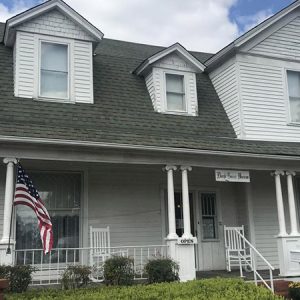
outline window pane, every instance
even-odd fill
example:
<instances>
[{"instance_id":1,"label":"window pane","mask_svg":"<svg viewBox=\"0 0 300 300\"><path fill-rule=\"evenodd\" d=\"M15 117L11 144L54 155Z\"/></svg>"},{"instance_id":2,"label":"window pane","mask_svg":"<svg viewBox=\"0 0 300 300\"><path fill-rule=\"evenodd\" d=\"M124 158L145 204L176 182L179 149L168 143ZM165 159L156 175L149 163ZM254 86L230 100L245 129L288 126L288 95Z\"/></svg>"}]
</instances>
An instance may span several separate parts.
<instances>
[{"instance_id":1,"label":"window pane","mask_svg":"<svg viewBox=\"0 0 300 300\"><path fill-rule=\"evenodd\" d=\"M41 96L48 97L63 98L67 98L68 96L68 75L67 73L52 71L41 70L41 81L40 92Z\"/></svg>"},{"instance_id":2,"label":"window pane","mask_svg":"<svg viewBox=\"0 0 300 300\"><path fill-rule=\"evenodd\" d=\"M173 111L184 111L186 110L185 105L184 95L182 94L167 93L167 109Z\"/></svg>"},{"instance_id":3,"label":"window pane","mask_svg":"<svg viewBox=\"0 0 300 300\"><path fill-rule=\"evenodd\" d=\"M184 83L184 78L182 75L166 74L166 88L167 92L179 93L184 94L184 86L183 81Z\"/></svg>"},{"instance_id":4,"label":"window pane","mask_svg":"<svg viewBox=\"0 0 300 300\"><path fill-rule=\"evenodd\" d=\"M217 238L216 224L217 220L216 211L216 195L213 193L202 193L201 195L201 199L202 221L202 225L203 239L213 239Z\"/></svg>"},{"instance_id":5,"label":"window pane","mask_svg":"<svg viewBox=\"0 0 300 300\"><path fill-rule=\"evenodd\" d=\"M50 215L53 226L54 243L52 248L75 248L79 247L80 196L81 178L79 174L43 173L33 173L30 174L35 186L39 191L40 196L44 202ZM37 218L32 210L26 206L18 205L16 208L16 249L41 249L42 245L38 228Z\"/></svg>"},{"instance_id":6,"label":"window pane","mask_svg":"<svg viewBox=\"0 0 300 300\"><path fill-rule=\"evenodd\" d=\"M54 71L67 72L68 70L68 46L66 45L51 43L42 42L41 47L41 68L44 70L50 70Z\"/></svg>"},{"instance_id":7,"label":"window pane","mask_svg":"<svg viewBox=\"0 0 300 300\"><path fill-rule=\"evenodd\" d=\"M215 229L215 221L213 217L203 217L202 221L203 231L203 239L214 239L216 238Z\"/></svg>"},{"instance_id":8,"label":"window pane","mask_svg":"<svg viewBox=\"0 0 300 300\"><path fill-rule=\"evenodd\" d=\"M291 121L294 122L300 122L300 98L294 98L290 97L290 107Z\"/></svg>"}]
</instances>

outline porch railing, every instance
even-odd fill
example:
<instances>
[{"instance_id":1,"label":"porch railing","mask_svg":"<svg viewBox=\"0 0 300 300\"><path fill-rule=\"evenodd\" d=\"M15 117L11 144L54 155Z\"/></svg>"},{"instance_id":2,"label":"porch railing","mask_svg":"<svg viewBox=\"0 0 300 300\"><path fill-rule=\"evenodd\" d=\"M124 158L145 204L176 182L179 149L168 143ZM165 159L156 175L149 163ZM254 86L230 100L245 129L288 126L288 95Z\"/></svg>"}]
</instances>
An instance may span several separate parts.
<instances>
[{"instance_id":1,"label":"porch railing","mask_svg":"<svg viewBox=\"0 0 300 300\"><path fill-rule=\"evenodd\" d=\"M167 245L150 245L148 246L133 246L90 248L62 248L52 249L50 253L44 256L42 249L37 249L15 250L12 253L13 264L22 265L30 265L36 269L33 275L32 285L40 285L59 284L62 274L67 267L71 265L78 266L90 266L92 271L91 277L92 281L103 281L103 268L105 260L113 256L125 256L133 259L134 275L134 279L146 279L144 268L145 264L151 259L161 257L167 257L168 253Z\"/></svg>"},{"instance_id":2,"label":"porch railing","mask_svg":"<svg viewBox=\"0 0 300 300\"><path fill-rule=\"evenodd\" d=\"M263 256L246 238L243 234L241 234L239 230L235 229L234 229L236 234L241 238L243 242L249 250L249 253L250 259L247 259L247 255L246 254L242 252L238 252L239 258L239 262L240 274L242 278L243 276L243 266L248 266L253 273L254 279L255 284L257 285L259 281L263 283L267 288L274 292L274 287L273 274L274 268ZM269 280L262 277L262 274L258 272L257 267L257 260L260 259L265 266L266 264L266 266L269 271Z\"/></svg>"}]
</instances>

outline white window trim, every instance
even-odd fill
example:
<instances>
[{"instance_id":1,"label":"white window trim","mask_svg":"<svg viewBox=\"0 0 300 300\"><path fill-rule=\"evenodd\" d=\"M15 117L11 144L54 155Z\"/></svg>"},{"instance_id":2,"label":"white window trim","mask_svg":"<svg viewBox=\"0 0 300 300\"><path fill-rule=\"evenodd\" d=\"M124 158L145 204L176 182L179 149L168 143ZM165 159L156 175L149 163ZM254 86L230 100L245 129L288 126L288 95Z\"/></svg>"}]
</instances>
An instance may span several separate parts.
<instances>
[{"instance_id":1,"label":"white window trim","mask_svg":"<svg viewBox=\"0 0 300 300\"><path fill-rule=\"evenodd\" d=\"M290 99L289 95L288 78L287 71L298 72L300 75L300 69L296 68L284 68L284 92L286 100L286 104L287 114L286 112L287 118L287 125L292 126L300 126L300 122L298 122L292 121L291 114Z\"/></svg>"},{"instance_id":2,"label":"white window trim","mask_svg":"<svg viewBox=\"0 0 300 300\"><path fill-rule=\"evenodd\" d=\"M189 100L190 102L189 91L187 85L188 80L187 75L189 75L185 72L172 70L164 70L163 73L163 83L162 81L163 86L164 104L164 111L165 113L181 115L189 115L189 107L190 105ZM181 110L168 110L167 99L166 79L167 74L168 75L178 75L183 76L184 94L185 106L185 110L179 111Z\"/></svg>"},{"instance_id":3,"label":"white window trim","mask_svg":"<svg viewBox=\"0 0 300 300\"><path fill-rule=\"evenodd\" d=\"M74 47L74 41L70 39L50 36L40 35L35 35L35 48L36 52L35 55L38 58L35 65L35 71L34 69L35 75L34 81L35 86L34 88L35 92L34 99L41 101L46 101L64 103L75 103L74 90L74 61L73 57ZM41 96L40 92L41 70L41 46L42 42L57 44L68 45L68 98L50 97Z\"/></svg>"}]
</instances>

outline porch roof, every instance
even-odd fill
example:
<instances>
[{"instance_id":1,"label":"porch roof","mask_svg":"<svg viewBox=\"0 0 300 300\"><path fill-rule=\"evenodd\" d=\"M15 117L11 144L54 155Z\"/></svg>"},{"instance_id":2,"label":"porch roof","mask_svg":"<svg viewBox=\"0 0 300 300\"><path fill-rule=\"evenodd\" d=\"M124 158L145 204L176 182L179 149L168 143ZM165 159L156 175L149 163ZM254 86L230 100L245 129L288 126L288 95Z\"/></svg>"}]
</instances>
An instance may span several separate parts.
<instances>
[{"instance_id":1,"label":"porch roof","mask_svg":"<svg viewBox=\"0 0 300 300\"><path fill-rule=\"evenodd\" d=\"M85 141L105 143L116 143L128 145L137 145L236 152L281 155L300 156L300 143L265 142L237 140L234 131L219 99L207 74L197 74L197 87L199 115L195 117L191 117L158 113L153 110L151 100L146 88L144 79L131 73L135 68L148 57L165 48L161 47L146 45L107 39L103 39L95 50L94 63L94 104L71 104L37 101L30 99L17 98L13 96L13 57L12 50L0 43L0 136L12 137L48 139L75 141ZM196 52L192 52L203 64L212 54ZM3 35L4 23L0 23L0 40Z\"/></svg>"}]
</instances>

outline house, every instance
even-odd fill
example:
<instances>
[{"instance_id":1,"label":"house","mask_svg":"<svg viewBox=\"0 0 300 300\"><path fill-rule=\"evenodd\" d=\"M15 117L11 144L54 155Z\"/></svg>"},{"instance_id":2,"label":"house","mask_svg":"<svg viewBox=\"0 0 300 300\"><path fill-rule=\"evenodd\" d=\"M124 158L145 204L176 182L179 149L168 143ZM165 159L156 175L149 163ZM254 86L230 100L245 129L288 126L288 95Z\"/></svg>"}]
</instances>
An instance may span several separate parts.
<instances>
[{"instance_id":1,"label":"house","mask_svg":"<svg viewBox=\"0 0 300 300\"><path fill-rule=\"evenodd\" d=\"M67 263L89 264L92 250L90 228L109 228L110 242L107 247L110 252L129 255L135 259L136 273L143 277L142 267L146 260L156 255L168 255L179 263L181 281L194 279L196 271L225 270L226 264L224 226L231 228L230 234L251 248L251 267L254 271L280 269L280 276L300 276L299 196L300 190L300 105L300 0L295 2L240 37L216 54L188 51L179 42L167 48L103 38L103 33L61 0L50 0L9 19L0 26L0 154L3 162L0 166L0 201L1 263L29 263L39 267L40 276L49 283ZM54 250L45 257L42 253L36 218L31 210L24 206L17 206L12 213L16 163L18 158L29 173L48 209L52 219L54 235ZM13 245L12 253L5 252L10 241ZM239 253L237 267L246 257ZM243 225L245 230L245 235L239 231Z\"/></svg>"}]
</instances>

